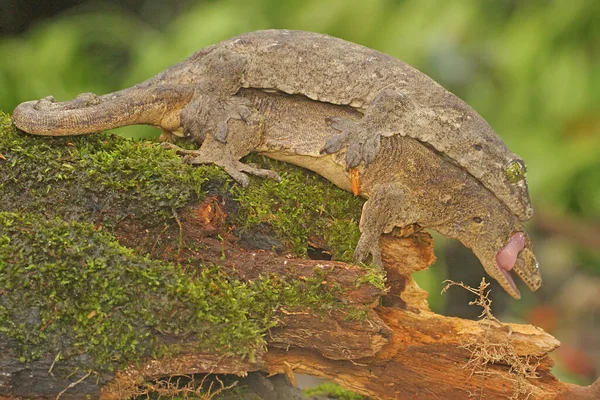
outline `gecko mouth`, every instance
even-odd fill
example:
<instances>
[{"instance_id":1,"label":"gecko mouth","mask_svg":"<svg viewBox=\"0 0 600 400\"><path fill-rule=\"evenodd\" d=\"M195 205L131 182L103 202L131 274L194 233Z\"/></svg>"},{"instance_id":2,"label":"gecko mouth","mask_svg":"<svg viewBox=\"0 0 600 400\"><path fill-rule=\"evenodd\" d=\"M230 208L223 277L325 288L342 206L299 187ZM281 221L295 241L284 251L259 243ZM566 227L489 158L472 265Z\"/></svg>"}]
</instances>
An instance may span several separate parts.
<instances>
[{"instance_id":1,"label":"gecko mouth","mask_svg":"<svg viewBox=\"0 0 600 400\"><path fill-rule=\"evenodd\" d=\"M520 293L512 277L510 272L516 264L518 254L522 251L525 245L525 234L522 232L517 232L510 238L508 242L496 255L496 263L500 271L513 290L517 293Z\"/></svg>"}]
</instances>

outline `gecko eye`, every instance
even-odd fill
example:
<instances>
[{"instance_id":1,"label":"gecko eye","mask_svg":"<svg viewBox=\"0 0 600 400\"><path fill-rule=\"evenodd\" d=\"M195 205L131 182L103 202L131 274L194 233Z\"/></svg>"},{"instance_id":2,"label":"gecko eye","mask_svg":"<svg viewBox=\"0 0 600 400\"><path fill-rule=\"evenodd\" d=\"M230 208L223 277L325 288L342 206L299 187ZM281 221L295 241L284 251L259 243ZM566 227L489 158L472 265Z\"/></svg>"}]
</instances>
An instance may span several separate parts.
<instances>
[{"instance_id":1,"label":"gecko eye","mask_svg":"<svg viewBox=\"0 0 600 400\"><path fill-rule=\"evenodd\" d=\"M526 167L523 161L519 160L514 160L510 162L505 170L505 175L507 179L510 183L517 183L525 178L526 171Z\"/></svg>"},{"instance_id":2,"label":"gecko eye","mask_svg":"<svg viewBox=\"0 0 600 400\"><path fill-rule=\"evenodd\" d=\"M474 217L473 220L473 221L477 223L481 223L482 222L482 218L478 217Z\"/></svg>"},{"instance_id":3,"label":"gecko eye","mask_svg":"<svg viewBox=\"0 0 600 400\"><path fill-rule=\"evenodd\" d=\"M483 150L482 149L482 146L478 144L476 144L473 146L474 150L479 151Z\"/></svg>"}]
</instances>

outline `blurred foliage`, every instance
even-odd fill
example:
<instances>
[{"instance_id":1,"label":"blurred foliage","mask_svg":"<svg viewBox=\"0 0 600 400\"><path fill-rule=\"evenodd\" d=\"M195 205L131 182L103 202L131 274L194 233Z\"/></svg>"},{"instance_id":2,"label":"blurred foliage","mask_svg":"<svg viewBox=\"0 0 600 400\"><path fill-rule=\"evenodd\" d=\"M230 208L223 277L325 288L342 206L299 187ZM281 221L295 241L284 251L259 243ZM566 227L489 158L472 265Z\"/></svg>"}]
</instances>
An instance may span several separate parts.
<instances>
[{"instance_id":1,"label":"blurred foliage","mask_svg":"<svg viewBox=\"0 0 600 400\"><path fill-rule=\"evenodd\" d=\"M511 149L526 160L532 200L537 209L574 217L583 224L599 226L600 215L600 26L597 22L600 6L598 0L461 0L457 1L435 0L224 0L188 2L181 13L169 21L148 19L116 5L86 5L74 8L48 21L34 25L21 37L0 37L0 109L10 111L21 101L40 98L51 94L62 101L84 92L105 93L133 85L182 60L200 48L248 31L272 28L299 29L326 33L373 48L402 59L426 73L474 107L496 130ZM586 273L600 274L600 256L597 248L569 252L569 266L585 266ZM435 309L441 309L444 300L435 294L445 272L439 268L423 274L419 280L432 295L430 299ZM548 250L549 256L538 257L566 272L554 279L558 282L572 271L553 257L553 242L545 246L539 239L535 247ZM173 16L170 2L147 0L153 16ZM123 134L134 137L158 136L159 132L149 128L123 128ZM524 309L541 301L526 294L520 305ZM547 293L557 289L557 282Z\"/></svg>"}]
</instances>

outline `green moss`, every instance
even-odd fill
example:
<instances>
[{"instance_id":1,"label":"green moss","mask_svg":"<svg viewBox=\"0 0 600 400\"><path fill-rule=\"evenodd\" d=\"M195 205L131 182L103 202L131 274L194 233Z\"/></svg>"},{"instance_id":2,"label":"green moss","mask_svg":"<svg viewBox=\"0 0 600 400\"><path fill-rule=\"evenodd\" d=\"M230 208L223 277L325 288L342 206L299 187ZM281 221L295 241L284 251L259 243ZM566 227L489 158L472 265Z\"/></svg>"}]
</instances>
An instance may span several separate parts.
<instances>
[{"instance_id":1,"label":"green moss","mask_svg":"<svg viewBox=\"0 0 600 400\"><path fill-rule=\"evenodd\" d=\"M368 399L357 394L347 390L336 384L330 382L326 382L322 384L315 387L304 390L304 394L307 396L325 396L333 398L340 400L366 400Z\"/></svg>"},{"instance_id":2,"label":"green moss","mask_svg":"<svg viewBox=\"0 0 600 400\"><path fill-rule=\"evenodd\" d=\"M181 163L180 157L149 142L137 142L107 133L70 137L41 137L19 133L12 124L8 115L0 112L0 152L7 160L0 160L0 210L38 213L42 209L47 217L60 216L72 220L100 223L107 228L130 215L144 221L149 215L158 225L183 206L201 200L215 183L229 187L241 208L236 224L243 231L267 227L285 243L289 250L298 255L305 255L311 241L329 251L335 260L350 261L360 233L358 226L363 200L335 187L324 179L303 169L254 155L244 161L257 162L280 173L283 180L279 183L266 179L252 178L252 183L247 190L232 184L230 179L220 168L213 166L192 167Z\"/></svg>"},{"instance_id":3,"label":"green moss","mask_svg":"<svg viewBox=\"0 0 600 400\"><path fill-rule=\"evenodd\" d=\"M386 283L385 275L381 268L365 264L361 264L367 271L367 273L358 279L356 283L357 288L364 284L369 284L382 291L386 290L385 281Z\"/></svg>"},{"instance_id":4,"label":"green moss","mask_svg":"<svg viewBox=\"0 0 600 400\"><path fill-rule=\"evenodd\" d=\"M19 342L22 360L27 361L48 354L71 358L81 354L91 355L96 366L110 369L112 361L126 361L149 355L156 344L154 335L158 332L187 338L194 337L203 349L252 357L255 351L264 346L264 335L275 323L274 313L281 307L309 306L314 310L324 312L336 306L335 289L322 283L323 277L318 275L303 281L286 282L274 276L266 276L250 282L243 282L226 276L216 267L206 267L193 278L182 267L141 257L122 247L108 233L96 231L91 224L44 219L37 215L0 212L0 287L3 294L0 309L0 335Z\"/></svg>"},{"instance_id":5,"label":"green moss","mask_svg":"<svg viewBox=\"0 0 600 400\"><path fill-rule=\"evenodd\" d=\"M360 234L358 225L363 199L351 196L348 192L338 188L319 176L288 164L268 159L260 156L253 155L246 158L246 162L252 161L260 163L262 167L277 171L281 177L281 183L267 180L259 183L259 179L253 178L252 183L247 190L236 186L232 188L241 208L238 223L242 229L252 229L265 224L269 225L291 248L297 255L305 255L311 239L318 238L329 252L334 260L350 261Z\"/></svg>"},{"instance_id":6,"label":"green moss","mask_svg":"<svg viewBox=\"0 0 600 400\"><path fill-rule=\"evenodd\" d=\"M181 163L180 157L150 142L136 142L108 134L99 134L65 138L32 136L17 132L6 114L0 115L0 231L0 339L14 343L23 362L42 357L75 360L94 369L109 369L122 362L136 360L160 351L172 354L178 351L177 345L161 346L158 332L185 339L194 338L202 349L251 358L265 346L264 336L276 323L275 313L282 307L310 307L313 312L324 314L334 308L345 308L349 315L362 314L338 302L339 286L327 282L326 273L321 271L303 280L285 281L276 276L264 276L247 283L223 274L218 265L202 265L194 260L179 265L141 256L150 253L147 248L132 250L119 245L113 231L120 221L131 218L156 226L174 224L172 215L188 205L195 205L213 190L232 193L237 199L241 210L238 223L242 230L270 229L297 254L306 254L310 242L332 252L334 259L349 260L358 237L358 221L362 201L302 169L256 157L250 160L265 163L282 174L282 183L254 178L249 189L238 188L217 166L192 167ZM362 280L376 284L374 276Z\"/></svg>"},{"instance_id":7,"label":"green moss","mask_svg":"<svg viewBox=\"0 0 600 400\"><path fill-rule=\"evenodd\" d=\"M36 212L44 209L47 216L67 216L69 220L90 221L101 220L103 224L112 224L130 215L140 217L162 215L171 215L173 210L204 196L202 186L208 176L218 170L213 167L195 168L182 164L180 158L154 144L146 142L137 142L106 133L72 137L39 137L20 133L13 127L7 114L0 113L0 152L6 159L0 161L0 209L7 211Z\"/></svg>"}]
</instances>

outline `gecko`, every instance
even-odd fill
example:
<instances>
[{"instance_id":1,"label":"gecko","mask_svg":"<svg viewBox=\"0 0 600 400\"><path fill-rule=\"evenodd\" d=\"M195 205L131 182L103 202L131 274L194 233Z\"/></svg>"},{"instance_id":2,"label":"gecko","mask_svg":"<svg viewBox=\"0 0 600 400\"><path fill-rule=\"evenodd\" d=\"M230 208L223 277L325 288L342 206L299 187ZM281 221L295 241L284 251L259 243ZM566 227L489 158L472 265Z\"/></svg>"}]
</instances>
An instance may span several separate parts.
<instances>
[{"instance_id":1,"label":"gecko","mask_svg":"<svg viewBox=\"0 0 600 400\"><path fill-rule=\"evenodd\" d=\"M362 113L361 119L350 119L334 115L327 117L330 135L319 150L325 154L334 154L344 149L347 169L372 164L380 153L382 138L398 135L411 137L434 148L439 154L462 168L481 182L521 220L529 219L533 212L528 192L525 163L520 157L510 151L488 123L471 107L423 73L398 59L369 48L324 34L289 30L266 30L244 34L200 50L185 60L130 88L100 96L85 92L71 101L57 102L52 96L36 101L24 102L15 108L12 117L16 127L31 134L52 135L86 134L132 124L147 124L163 129L162 139L172 139L173 135L191 137L202 143L208 132L223 143L230 139L229 122L233 120L245 120L256 111L246 99L235 95L243 88L303 96L318 102L351 107ZM247 181L242 174L256 174L276 178L277 174L261 171L236 163L238 170L232 173L244 185Z\"/></svg>"},{"instance_id":2,"label":"gecko","mask_svg":"<svg viewBox=\"0 0 600 400\"><path fill-rule=\"evenodd\" d=\"M519 218L487 188L467 171L439 155L437 150L410 137L398 135L382 138L380 153L369 165L360 164L355 170L347 170L347 150L343 149L333 154L322 154L321 148L336 130L327 121L332 116L350 121L360 121L364 114L349 106L342 106L311 100L305 97L271 93L250 89L242 89L236 96L252 106L256 113L246 121L236 120L229 122L230 138L225 144L212 135L207 136L198 150L186 150L170 143L163 143L164 147L173 149L191 164L218 164L234 177L247 167L238 160L252 152L312 170L337 186L368 199L364 204L359 225L361 233L354 255L354 262L363 262L370 256L374 265L383 266L379 240L382 234L391 232L393 228L419 227L432 229L447 237L457 239L474 252L487 272L514 298L520 298L520 292L511 274L513 270L532 291L538 290L542 283L539 267L529 238ZM272 171L253 167L257 175L269 175Z\"/></svg>"}]
</instances>

